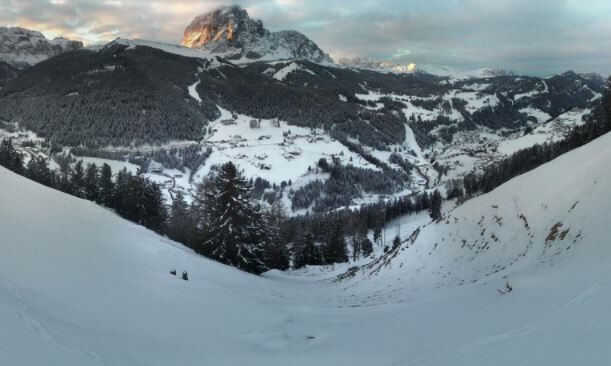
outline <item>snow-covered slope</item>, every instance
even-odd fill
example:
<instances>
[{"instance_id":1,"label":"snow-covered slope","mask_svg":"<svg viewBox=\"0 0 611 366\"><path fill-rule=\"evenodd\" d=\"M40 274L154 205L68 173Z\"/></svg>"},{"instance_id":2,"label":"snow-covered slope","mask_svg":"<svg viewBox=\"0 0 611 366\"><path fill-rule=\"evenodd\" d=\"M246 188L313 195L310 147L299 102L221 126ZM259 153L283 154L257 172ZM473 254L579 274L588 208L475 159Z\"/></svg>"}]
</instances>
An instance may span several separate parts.
<instances>
[{"instance_id":1,"label":"snow-covered slope","mask_svg":"<svg viewBox=\"0 0 611 366\"><path fill-rule=\"evenodd\" d=\"M121 219L108 210L49 189L0 169L0 358L3 363L18 365L232 365L247 362L253 365L481 365L604 364L609 358L611 289L608 283L611 248L607 245L610 199L611 173L603 168L611 163L611 134L592 142L445 214L444 221L421 228L417 238L347 279L331 282L325 279L348 267L339 265L334 273L309 269L291 274L269 273L262 277L252 276L199 257L183 247ZM188 283L169 274L171 268L190 271ZM406 227L425 218L412 217L403 223L403 236L408 236ZM496 291L510 281L513 291L503 296Z\"/></svg>"},{"instance_id":2,"label":"snow-covered slope","mask_svg":"<svg viewBox=\"0 0 611 366\"><path fill-rule=\"evenodd\" d=\"M8 63L14 66L23 66L32 65L64 52L82 48L83 44L78 41L73 41L63 38L56 38L52 40L48 40L43 34L39 32L17 27L14 28L0 27L0 61Z\"/></svg>"},{"instance_id":3,"label":"snow-covered slope","mask_svg":"<svg viewBox=\"0 0 611 366\"><path fill-rule=\"evenodd\" d=\"M557 283L559 292L564 285L575 284L587 277L607 276L607 266L597 267L611 256L611 248L605 244L610 233L606 223L611 221L611 199L607 192L611 184L611 173L601 168L611 163L611 134L607 134L582 148L572 151L535 170L515 178L491 192L444 212L443 219L437 222L411 224L413 218L405 218L391 226L403 225L403 245L364 267L355 278L386 282L401 282L401 292L412 293L419 290L443 287L453 287L480 282L500 283L507 279L531 291L538 284L525 277L552 272L567 280L567 284ZM579 266L583 266L579 276L568 278Z\"/></svg>"}]
</instances>

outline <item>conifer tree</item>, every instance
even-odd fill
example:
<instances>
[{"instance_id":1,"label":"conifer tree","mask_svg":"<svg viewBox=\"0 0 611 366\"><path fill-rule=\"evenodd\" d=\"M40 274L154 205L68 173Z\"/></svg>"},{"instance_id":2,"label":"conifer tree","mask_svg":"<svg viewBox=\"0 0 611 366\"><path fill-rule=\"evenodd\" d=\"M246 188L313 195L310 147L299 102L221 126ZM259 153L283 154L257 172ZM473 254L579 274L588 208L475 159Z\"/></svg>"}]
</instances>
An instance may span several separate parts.
<instances>
[{"instance_id":1,"label":"conifer tree","mask_svg":"<svg viewBox=\"0 0 611 366\"><path fill-rule=\"evenodd\" d=\"M51 187L55 187L55 180L53 172L48 168L48 164L46 159L41 156L32 156L26 167L26 176L31 179L41 184Z\"/></svg>"},{"instance_id":2,"label":"conifer tree","mask_svg":"<svg viewBox=\"0 0 611 366\"><path fill-rule=\"evenodd\" d=\"M55 159L59 166L58 189L65 193L72 194L71 175L70 157L65 155L58 155Z\"/></svg>"},{"instance_id":3,"label":"conifer tree","mask_svg":"<svg viewBox=\"0 0 611 366\"><path fill-rule=\"evenodd\" d=\"M394 249L398 248L401 244L401 240L399 236L397 234L393 240L392 244L392 248Z\"/></svg>"},{"instance_id":4,"label":"conifer tree","mask_svg":"<svg viewBox=\"0 0 611 366\"><path fill-rule=\"evenodd\" d=\"M437 220L441 218L441 213L442 197L439 191L437 190L436 189L432 195L431 200L430 216L433 220Z\"/></svg>"},{"instance_id":5,"label":"conifer tree","mask_svg":"<svg viewBox=\"0 0 611 366\"><path fill-rule=\"evenodd\" d=\"M98 195L99 197L98 188L98 170L96 164L88 164L85 175L84 180L84 192L85 198L91 201L98 201Z\"/></svg>"},{"instance_id":6,"label":"conifer tree","mask_svg":"<svg viewBox=\"0 0 611 366\"><path fill-rule=\"evenodd\" d=\"M159 232L163 230L167 215L164 203L163 195L159 184L140 177L135 177L140 185L139 189L143 190L141 202L143 209L139 214L140 214L139 222L146 227L154 231Z\"/></svg>"},{"instance_id":7,"label":"conifer tree","mask_svg":"<svg viewBox=\"0 0 611 366\"><path fill-rule=\"evenodd\" d=\"M166 232L169 238L190 246L193 245L194 234L195 224L190 214L190 208L184 198L182 192L178 191L172 202L166 226Z\"/></svg>"},{"instance_id":8,"label":"conifer tree","mask_svg":"<svg viewBox=\"0 0 611 366\"><path fill-rule=\"evenodd\" d=\"M373 244L370 239L366 238L365 239L361 244L362 253L364 257L367 257L372 254L373 250Z\"/></svg>"},{"instance_id":9,"label":"conifer tree","mask_svg":"<svg viewBox=\"0 0 611 366\"><path fill-rule=\"evenodd\" d=\"M104 163L102 166L99 178L98 185L99 198L98 202L107 207L112 207L113 203L114 185L112 179L112 172L111 168L108 164Z\"/></svg>"},{"instance_id":10,"label":"conifer tree","mask_svg":"<svg viewBox=\"0 0 611 366\"><path fill-rule=\"evenodd\" d=\"M72 174L71 178L72 194L78 197L85 198L84 179L85 174L83 166L83 161L79 160L75 165Z\"/></svg>"},{"instance_id":11,"label":"conifer tree","mask_svg":"<svg viewBox=\"0 0 611 366\"><path fill-rule=\"evenodd\" d=\"M269 242L269 231L260 209L254 207L249 200L249 195L251 188L248 182L232 163L228 162L221 166L217 172L206 182L200 186L199 198L203 203L203 214L204 236L201 244L198 249L203 254L226 264L231 265L246 271L259 274L268 269L265 258L265 249Z\"/></svg>"},{"instance_id":12,"label":"conifer tree","mask_svg":"<svg viewBox=\"0 0 611 366\"><path fill-rule=\"evenodd\" d=\"M343 263L348 261L348 257L347 253L346 242L344 236L344 232L340 220L336 220L336 222L332 224L331 231L326 244L325 249L324 257L326 263Z\"/></svg>"},{"instance_id":13,"label":"conifer tree","mask_svg":"<svg viewBox=\"0 0 611 366\"><path fill-rule=\"evenodd\" d=\"M21 155L14 147L11 139L4 139L0 144L0 165L20 175L24 173L23 160Z\"/></svg>"},{"instance_id":14,"label":"conifer tree","mask_svg":"<svg viewBox=\"0 0 611 366\"><path fill-rule=\"evenodd\" d=\"M264 223L267 227L267 232L270 239L266 241L267 243L265 250L266 264L271 269L286 270L290 267L289 254L285 243L282 238L281 227L286 219L286 215L281 201L276 201L268 212L263 214Z\"/></svg>"},{"instance_id":15,"label":"conifer tree","mask_svg":"<svg viewBox=\"0 0 611 366\"><path fill-rule=\"evenodd\" d=\"M321 254L318 248L315 244L313 235L310 233L306 233L301 240L297 243L296 250L294 257L293 267L297 269L301 268L307 265L319 265L323 264Z\"/></svg>"}]
</instances>

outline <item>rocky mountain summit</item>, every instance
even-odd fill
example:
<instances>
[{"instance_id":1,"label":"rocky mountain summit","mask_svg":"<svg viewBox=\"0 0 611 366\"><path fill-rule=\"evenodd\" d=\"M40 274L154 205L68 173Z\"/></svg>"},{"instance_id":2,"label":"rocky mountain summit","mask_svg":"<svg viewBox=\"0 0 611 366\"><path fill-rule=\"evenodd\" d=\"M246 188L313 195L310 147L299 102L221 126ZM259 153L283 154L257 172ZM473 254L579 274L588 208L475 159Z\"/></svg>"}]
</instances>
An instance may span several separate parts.
<instances>
[{"instance_id":1,"label":"rocky mountain summit","mask_svg":"<svg viewBox=\"0 0 611 366\"><path fill-rule=\"evenodd\" d=\"M4 62L19 68L30 66L65 52L83 48L82 42L69 40L65 38L56 38L49 41L42 33L18 27L6 28L8 27L0 27L0 61Z\"/></svg>"},{"instance_id":2,"label":"rocky mountain summit","mask_svg":"<svg viewBox=\"0 0 611 366\"><path fill-rule=\"evenodd\" d=\"M181 45L192 48L201 48L232 60L263 60L300 59L320 63L333 63L331 57L323 51L311 40L299 32L290 30L286 31L272 32L265 28L261 20L253 20L245 9L235 5L221 7L211 12L197 16L185 30Z\"/></svg>"}]
</instances>

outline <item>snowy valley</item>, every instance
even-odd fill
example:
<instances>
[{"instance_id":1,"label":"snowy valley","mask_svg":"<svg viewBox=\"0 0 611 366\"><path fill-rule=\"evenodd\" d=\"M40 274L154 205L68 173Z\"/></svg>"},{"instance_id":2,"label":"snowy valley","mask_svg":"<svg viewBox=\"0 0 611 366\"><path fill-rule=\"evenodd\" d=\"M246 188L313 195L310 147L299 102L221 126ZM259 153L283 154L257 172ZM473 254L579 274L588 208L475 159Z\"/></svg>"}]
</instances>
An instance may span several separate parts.
<instances>
[{"instance_id":1,"label":"snowy valley","mask_svg":"<svg viewBox=\"0 0 611 366\"><path fill-rule=\"evenodd\" d=\"M33 183L1 168L0 205L13 208L1 211L0 316L3 327L0 355L11 364L84 365L113 364L152 365L209 363L227 365L243 362L271 365L351 364L358 365L466 365L481 364L493 359L497 365L515 365L526 357L533 362L564 364L578 363L586 353L591 362L602 363L611 356L606 346L607 312L611 299L607 270L611 252L606 244L611 176L602 168L611 162L611 135L606 135L455 209L444 210L444 219L437 223L417 216L403 217L402 246L378 258L350 275L341 275L350 264L320 270L314 267L288 273L270 272L259 278L198 256L186 248L121 219L108 210ZM171 268L190 273L188 282L169 274ZM509 294L498 293L508 281L514 289ZM22 222L29 222L36 230L23 230Z\"/></svg>"},{"instance_id":2,"label":"snowy valley","mask_svg":"<svg viewBox=\"0 0 611 366\"><path fill-rule=\"evenodd\" d=\"M568 1L548 7L516 2L452 2L372 4L338 2L250 1L245 5L107 1L94 4L34 0L0 5L0 54L0 365L97 366L285 365L474 366L605 365L611 362L611 271L611 209L611 79L601 45L586 42L588 26L576 20L590 19L600 34L602 10L571 9ZM556 29L554 20L579 31L578 35ZM49 37L62 33L88 42ZM42 33L16 24L39 25Z\"/></svg>"}]
</instances>

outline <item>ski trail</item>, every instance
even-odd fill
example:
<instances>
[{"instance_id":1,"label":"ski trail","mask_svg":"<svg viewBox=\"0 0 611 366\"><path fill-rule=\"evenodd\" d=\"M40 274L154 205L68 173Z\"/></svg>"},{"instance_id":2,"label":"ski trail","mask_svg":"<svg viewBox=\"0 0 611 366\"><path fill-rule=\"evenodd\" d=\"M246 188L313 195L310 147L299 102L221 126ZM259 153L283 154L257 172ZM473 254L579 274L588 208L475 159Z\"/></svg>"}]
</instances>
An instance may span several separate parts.
<instances>
[{"instance_id":1,"label":"ski trail","mask_svg":"<svg viewBox=\"0 0 611 366\"><path fill-rule=\"evenodd\" d=\"M604 286L607 281L606 278L595 283L587 288L578 295L566 302L564 306L560 310L568 310L573 308L584 303L594 296L595 294L599 292L602 287Z\"/></svg>"},{"instance_id":2,"label":"ski trail","mask_svg":"<svg viewBox=\"0 0 611 366\"><path fill-rule=\"evenodd\" d=\"M476 340L465 345L459 348L462 351L470 351L493 343L502 342L513 338L527 335L532 333L563 313L569 311L586 302L598 293L607 281L606 278L604 278L587 287L587 288L574 297L570 299L549 315L539 320L521 327Z\"/></svg>"},{"instance_id":3,"label":"ski trail","mask_svg":"<svg viewBox=\"0 0 611 366\"><path fill-rule=\"evenodd\" d=\"M15 309L18 316L26 326L53 349L56 351L61 351L83 355L97 363L106 365L104 358L99 354L91 350L68 345L64 344L59 341L49 332L47 328L31 314L30 307L21 290L17 285L8 280L0 278L0 283L3 282L18 302L18 304Z\"/></svg>"},{"instance_id":4,"label":"ski trail","mask_svg":"<svg viewBox=\"0 0 611 366\"><path fill-rule=\"evenodd\" d=\"M477 349L494 343L506 341L516 337L524 336L532 333L538 329L543 324L537 324L540 322L535 322L535 323L500 333L490 336L479 339L475 341L462 346L459 349L462 351L469 351Z\"/></svg>"}]
</instances>

